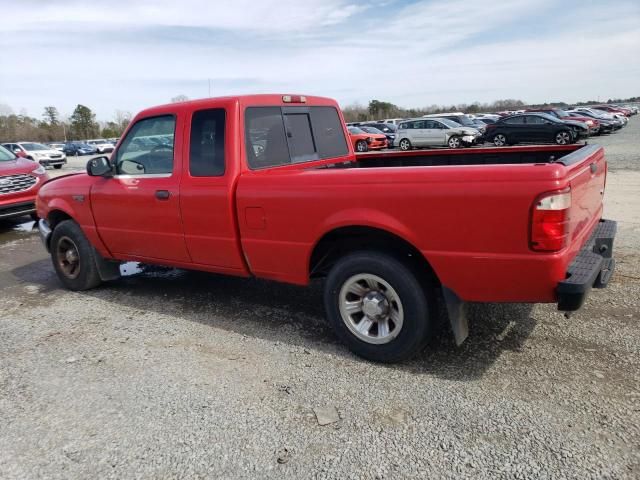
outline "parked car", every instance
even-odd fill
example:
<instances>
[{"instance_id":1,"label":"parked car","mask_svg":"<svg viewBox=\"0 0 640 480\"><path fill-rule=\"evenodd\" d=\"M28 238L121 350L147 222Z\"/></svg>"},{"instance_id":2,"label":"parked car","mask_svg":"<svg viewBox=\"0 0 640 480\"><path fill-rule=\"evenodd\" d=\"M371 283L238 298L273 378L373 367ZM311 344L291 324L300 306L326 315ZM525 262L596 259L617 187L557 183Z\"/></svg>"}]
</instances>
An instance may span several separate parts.
<instances>
[{"instance_id":1,"label":"parked car","mask_svg":"<svg viewBox=\"0 0 640 480\"><path fill-rule=\"evenodd\" d=\"M97 139L95 140L88 140L86 143L96 149L96 153L106 153L114 151L114 144L104 139Z\"/></svg>"},{"instance_id":2,"label":"parked car","mask_svg":"<svg viewBox=\"0 0 640 480\"><path fill-rule=\"evenodd\" d=\"M63 165L67 162L65 154L46 145L34 142L18 142L14 143L8 143L2 144L18 156L36 161L43 166L52 166L56 169L61 169Z\"/></svg>"},{"instance_id":3,"label":"parked car","mask_svg":"<svg viewBox=\"0 0 640 480\"><path fill-rule=\"evenodd\" d=\"M598 120L590 117L580 116L572 116L567 112L559 108L540 108L538 109L528 109L526 113L545 113L554 116L562 121L577 122L584 123L587 127L587 136L599 134L600 124Z\"/></svg>"},{"instance_id":4,"label":"parked car","mask_svg":"<svg viewBox=\"0 0 640 480\"><path fill-rule=\"evenodd\" d=\"M50 143L47 145L53 149L63 152L64 148L64 143Z\"/></svg>"},{"instance_id":5,"label":"parked car","mask_svg":"<svg viewBox=\"0 0 640 480\"><path fill-rule=\"evenodd\" d=\"M30 215L33 219L37 219L35 203L36 196L41 186L48 178L45 168L41 165L32 160L17 156L7 148L0 146L0 220Z\"/></svg>"},{"instance_id":6,"label":"parked car","mask_svg":"<svg viewBox=\"0 0 640 480\"><path fill-rule=\"evenodd\" d=\"M534 113L528 114L518 114L506 117L499 120L493 124L487 125L487 129L485 133L485 139L497 146L511 145L523 142L548 143L555 143L559 145L564 145L573 143L578 139L578 135L572 126L557 118L543 113L538 114Z\"/></svg>"},{"instance_id":7,"label":"parked car","mask_svg":"<svg viewBox=\"0 0 640 480\"><path fill-rule=\"evenodd\" d=\"M585 107L577 107L571 111L582 113L587 113L592 115L599 119L613 120L617 128L621 128L626 125L628 120L624 115L616 114L615 115L601 110Z\"/></svg>"},{"instance_id":8,"label":"parked car","mask_svg":"<svg viewBox=\"0 0 640 480\"><path fill-rule=\"evenodd\" d=\"M477 129L469 127L464 127L457 123L446 118L422 118L401 122L396 133L394 145L404 151L410 150L413 148L417 148L433 146L446 146L450 148L458 148L464 146L469 146L477 143L481 139L482 135Z\"/></svg>"},{"instance_id":9,"label":"parked car","mask_svg":"<svg viewBox=\"0 0 640 480\"><path fill-rule=\"evenodd\" d=\"M65 144L64 151L66 155L80 156L87 155L94 155L97 151L95 147L82 142L69 142Z\"/></svg>"},{"instance_id":10,"label":"parked car","mask_svg":"<svg viewBox=\"0 0 640 480\"><path fill-rule=\"evenodd\" d=\"M615 114L620 114L625 116L626 117L630 117L632 112L629 110L625 108L621 107L617 107L609 105L594 105L593 108Z\"/></svg>"},{"instance_id":11,"label":"parked car","mask_svg":"<svg viewBox=\"0 0 640 480\"><path fill-rule=\"evenodd\" d=\"M599 133L610 133L622 126L622 122L618 120L613 118L609 119L597 116L591 112L579 111L575 111L571 110L567 112L570 116L576 118L574 119L579 120L585 117L589 117L594 119L598 121L599 125Z\"/></svg>"},{"instance_id":12,"label":"parked car","mask_svg":"<svg viewBox=\"0 0 640 480\"><path fill-rule=\"evenodd\" d=\"M386 148L388 145L387 140L385 135L381 133L369 133L358 127L350 126L348 129L350 139L353 145L354 150L361 153L370 150Z\"/></svg>"},{"instance_id":13,"label":"parked car","mask_svg":"<svg viewBox=\"0 0 640 480\"><path fill-rule=\"evenodd\" d=\"M387 139L387 146L392 148L395 137L395 133L397 130L397 126L393 124L373 123L362 124L359 128L368 133L384 134Z\"/></svg>"},{"instance_id":14,"label":"parked car","mask_svg":"<svg viewBox=\"0 0 640 480\"><path fill-rule=\"evenodd\" d=\"M596 145L562 145L485 149L379 152L355 156L337 101L313 96L252 95L176 103L148 109L136 115L110 159L104 156L89 160L86 172L64 176L46 182L38 194L39 230L61 284L72 290L86 290L120 277L120 262L133 261L304 285L324 276L324 303L327 316L338 336L357 354L372 361L392 362L404 360L424 348L439 322L438 304L447 310L457 344L466 339L466 302L554 302L560 311L578 310L592 287L606 287L615 267L612 257L616 223L601 219L607 165L602 148ZM131 145L150 131L171 134L171 149L131 150Z\"/></svg>"},{"instance_id":15,"label":"parked car","mask_svg":"<svg viewBox=\"0 0 640 480\"><path fill-rule=\"evenodd\" d=\"M485 124L485 125L495 123L497 119L490 118L488 117L480 117L482 118L478 118L477 120ZM485 129L486 131L486 126Z\"/></svg>"}]
</instances>

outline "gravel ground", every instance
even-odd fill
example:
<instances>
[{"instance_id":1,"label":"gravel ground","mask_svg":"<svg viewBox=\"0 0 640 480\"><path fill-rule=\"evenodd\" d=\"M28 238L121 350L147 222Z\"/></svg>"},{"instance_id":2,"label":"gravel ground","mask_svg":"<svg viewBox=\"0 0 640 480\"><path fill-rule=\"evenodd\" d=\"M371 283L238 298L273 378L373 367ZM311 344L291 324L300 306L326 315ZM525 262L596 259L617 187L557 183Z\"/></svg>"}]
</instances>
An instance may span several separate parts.
<instances>
[{"instance_id":1,"label":"gravel ground","mask_svg":"<svg viewBox=\"0 0 640 480\"><path fill-rule=\"evenodd\" d=\"M0 223L0 479L48 478L422 478L640 478L640 335L637 323L640 316L640 171L638 167L640 118L634 116L627 130L595 140L606 146L611 167L606 202L607 216L621 221L616 247L617 271L608 289L593 291L584 309L567 320L548 305L475 306L469 340L459 349L445 333L434 340L427 351L407 364L387 366L368 363L351 355L335 338L323 320L320 284L309 289L174 270L157 270L136 274L88 293L62 291L31 224Z\"/></svg>"}]
</instances>

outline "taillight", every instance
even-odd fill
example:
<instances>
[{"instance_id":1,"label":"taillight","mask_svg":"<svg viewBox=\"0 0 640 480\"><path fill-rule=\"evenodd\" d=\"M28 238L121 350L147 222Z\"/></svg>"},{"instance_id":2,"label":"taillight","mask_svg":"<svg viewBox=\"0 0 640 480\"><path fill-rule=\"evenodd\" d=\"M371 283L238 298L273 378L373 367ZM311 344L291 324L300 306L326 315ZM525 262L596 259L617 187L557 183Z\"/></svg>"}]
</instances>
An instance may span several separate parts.
<instances>
[{"instance_id":1,"label":"taillight","mask_svg":"<svg viewBox=\"0 0 640 480\"><path fill-rule=\"evenodd\" d=\"M532 250L550 252L562 250L567 245L569 233L569 210L571 206L571 194L569 190L559 192L552 192L541 195L533 205L531 223L531 232L530 245Z\"/></svg>"}]
</instances>

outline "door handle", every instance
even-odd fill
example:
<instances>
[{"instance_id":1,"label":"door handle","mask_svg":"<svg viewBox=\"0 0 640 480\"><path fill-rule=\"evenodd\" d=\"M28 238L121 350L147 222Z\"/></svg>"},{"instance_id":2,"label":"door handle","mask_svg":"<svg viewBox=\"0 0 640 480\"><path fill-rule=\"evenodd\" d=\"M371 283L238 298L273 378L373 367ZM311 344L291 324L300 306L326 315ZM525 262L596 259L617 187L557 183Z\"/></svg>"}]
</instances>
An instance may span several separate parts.
<instances>
[{"instance_id":1,"label":"door handle","mask_svg":"<svg viewBox=\"0 0 640 480\"><path fill-rule=\"evenodd\" d=\"M168 200L170 197L170 192L167 190L157 190L155 193L155 197L160 200Z\"/></svg>"}]
</instances>

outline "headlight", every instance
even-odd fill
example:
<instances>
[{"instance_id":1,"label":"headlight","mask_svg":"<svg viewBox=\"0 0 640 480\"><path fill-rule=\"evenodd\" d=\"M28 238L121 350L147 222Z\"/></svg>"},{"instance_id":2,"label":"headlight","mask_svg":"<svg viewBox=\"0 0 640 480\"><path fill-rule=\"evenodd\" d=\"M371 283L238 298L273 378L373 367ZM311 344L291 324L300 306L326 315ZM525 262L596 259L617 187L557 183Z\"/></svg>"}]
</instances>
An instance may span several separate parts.
<instances>
[{"instance_id":1,"label":"headlight","mask_svg":"<svg viewBox=\"0 0 640 480\"><path fill-rule=\"evenodd\" d=\"M38 175L42 175L46 173L46 169L41 165L40 164L37 168L32 171L32 173Z\"/></svg>"}]
</instances>

